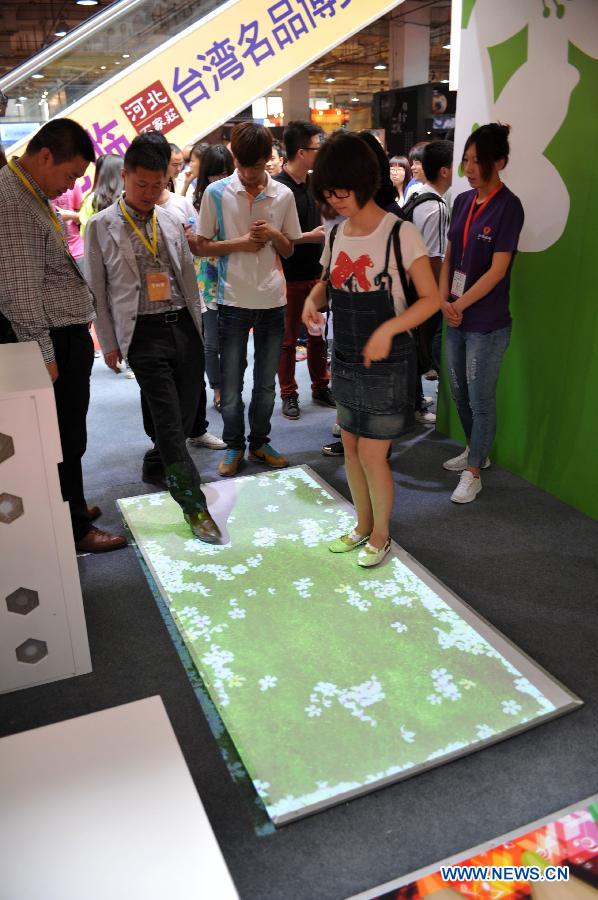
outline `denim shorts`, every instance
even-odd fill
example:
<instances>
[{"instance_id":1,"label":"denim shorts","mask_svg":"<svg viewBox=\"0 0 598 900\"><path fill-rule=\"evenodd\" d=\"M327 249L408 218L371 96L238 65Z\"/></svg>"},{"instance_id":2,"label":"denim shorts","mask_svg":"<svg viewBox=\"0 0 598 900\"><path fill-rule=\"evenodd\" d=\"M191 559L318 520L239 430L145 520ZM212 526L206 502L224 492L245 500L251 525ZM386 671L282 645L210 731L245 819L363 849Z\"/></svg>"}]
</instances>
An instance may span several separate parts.
<instances>
[{"instance_id":1,"label":"denim shorts","mask_svg":"<svg viewBox=\"0 0 598 900\"><path fill-rule=\"evenodd\" d=\"M338 422L341 428L353 434L368 438L386 440L397 438L414 426L414 404L413 397L415 381L412 358L406 356L394 362L374 362L369 369L362 365L344 362L333 356L331 388L337 407Z\"/></svg>"}]
</instances>

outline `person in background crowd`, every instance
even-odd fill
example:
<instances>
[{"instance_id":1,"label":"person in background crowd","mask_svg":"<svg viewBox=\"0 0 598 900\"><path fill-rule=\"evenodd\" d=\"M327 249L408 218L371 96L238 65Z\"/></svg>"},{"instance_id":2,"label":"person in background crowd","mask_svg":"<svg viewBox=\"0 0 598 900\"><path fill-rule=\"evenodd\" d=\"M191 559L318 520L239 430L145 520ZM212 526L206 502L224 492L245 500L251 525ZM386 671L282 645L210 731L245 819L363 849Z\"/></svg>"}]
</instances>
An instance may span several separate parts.
<instances>
[{"instance_id":1,"label":"person in background crowd","mask_svg":"<svg viewBox=\"0 0 598 900\"><path fill-rule=\"evenodd\" d=\"M201 158L205 149L210 146L207 142L200 141L193 145L191 152L188 170L183 186L181 190L181 194L193 202L193 198L196 184L200 174Z\"/></svg>"},{"instance_id":2,"label":"person in background crowd","mask_svg":"<svg viewBox=\"0 0 598 900\"><path fill-rule=\"evenodd\" d=\"M120 360L128 357L151 415L155 446L145 454L142 477L146 482L164 484L181 508L193 534L207 543L218 543L222 535L209 512L198 472L189 455L185 440L196 414L203 377L203 352L200 305L193 263L182 228L169 214L156 205L166 185L170 149L165 139L158 143L156 135L138 135L125 153L123 176L125 191L119 201L89 221L86 241L85 270L97 304L99 336L106 364L117 373Z\"/></svg>"},{"instance_id":3,"label":"person in background crowd","mask_svg":"<svg viewBox=\"0 0 598 900\"><path fill-rule=\"evenodd\" d=\"M424 148L422 161L425 177L424 190L413 199L412 220L421 233L424 240L435 278L439 282L441 269L448 239L449 211L443 196L452 183L453 141L439 140L428 143ZM432 363L431 369L423 374L427 380L437 380L440 369L442 322L442 313L439 312L422 326L423 338L429 351L429 357Z\"/></svg>"},{"instance_id":4,"label":"person in background crowd","mask_svg":"<svg viewBox=\"0 0 598 900\"><path fill-rule=\"evenodd\" d=\"M281 172L283 168L285 153L280 142L276 140L273 140L272 151L271 157L266 165L266 170L271 177L277 177Z\"/></svg>"},{"instance_id":5,"label":"person in background crowd","mask_svg":"<svg viewBox=\"0 0 598 900\"><path fill-rule=\"evenodd\" d=\"M97 213L102 211L112 205L120 195L123 185L122 175L123 157L119 155L106 155L96 162L96 176L92 191L88 194L83 202L80 212L81 235L84 237L87 224L90 218Z\"/></svg>"},{"instance_id":6,"label":"person in background crowd","mask_svg":"<svg viewBox=\"0 0 598 900\"><path fill-rule=\"evenodd\" d=\"M169 143L169 147L171 152L170 161L168 168L168 182L167 189L174 194L175 192L175 184L184 166L184 160L183 153L179 147L173 143Z\"/></svg>"},{"instance_id":7,"label":"person in background crowd","mask_svg":"<svg viewBox=\"0 0 598 900\"><path fill-rule=\"evenodd\" d=\"M425 179L422 163L424 148L427 142L422 141L415 144L409 151L408 159L411 169L412 176L404 190L404 197L405 203L411 194L421 192Z\"/></svg>"},{"instance_id":8,"label":"person in background crowd","mask_svg":"<svg viewBox=\"0 0 598 900\"><path fill-rule=\"evenodd\" d=\"M83 195L80 185L76 182L72 189L68 189L51 203L63 220L69 249L73 257L83 272L83 266L84 244L80 229L79 216L83 200Z\"/></svg>"},{"instance_id":9,"label":"person in background crowd","mask_svg":"<svg viewBox=\"0 0 598 900\"><path fill-rule=\"evenodd\" d=\"M435 312L441 301L420 234L410 222L400 222L399 244L404 270L415 285L419 299L407 309L393 245L392 231L399 225L397 217L378 206L374 199L380 183L380 169L376 156L360 135L337 131L322 147L314 168L313 188L316 199L330 204L338 213L348 217L327 239L321 261L325 273L305 302L303 317L307 326L318 321L330 295L335 326L332 361L332 390L335 397L345 451L345 468L358 519L353 531L332 542L329 549L336 553L359 549L357 564L363 567L376 566L390 550L389 523L395 485L386 458L392 440L409 428L413 401L415 350L409 331Z\"/></svg>"},{"instance_id":10,"label":"person in background crowd","mask_svg":"<svg viewBox=\"0 0 598 900\"><path fill-rule=\"evenodd\" d=\"M86 421L90 391L90 377L94 356L89 324L95 317L90 290L69 249L59 221L49 201L58 197L83 177L94 155L91 139L79 124L69 119L55 119L42 127L29 142L22 157L13 160L0 171L0 311L9 321L18 340L38 343L54 389L63 460L58 466L62 496L68 501L76 549L82 552L106 552L126 547L126 539L96 528L92 522L102 514L98 507L88 507L83 488L82 461L87 442Z\"/></svg>"},{"instance_id":11,"label":"person in background crowd","mask_svg":"<svg viewBox=\"0 0 598 900\"><path fill-rule=\"evenodd\" d=\"M396 192L398 206L403 207L405 200L405 191L406 187L412 179L412 174L408 159L403 156L394 156L390 158L390 177Z\"/></svg>"},{"instance_id":12,"label":"person in background crowd","mask_svg":"<svg viewBox=\"0 0 598 900\"><path fill-rule=\"evenodd\" d=\"M220 413L221 407L220 369L218 332L218 257L195 257L199 292L206 310L203 314L206 374L214 397L214 406ZM223 144L209 145L202 154L200 176L195 187L194 200L194 207L198 216L200 211L202 198L207 186L233 174L234 162L231 154ZM195 442L196 438L191 438L191 443Z\"/></svg>"},{"instance_id":13,"label":"person in background crowd","mask_svg":"<svg viewBox=\"0 0 598 900\"><path fill-rule=\"evenodd\" d=\"M179 195L184 193L183 188L185 184L185 179L188 174L192 148L193 148L193 144L186 144L182 149L183 161L183 165L175 180L175 193Z\"/></svg>"},{"instance_id":14,"label":"person in background crowd","mask_svg":"<svg viewBox=\"0 0 598 900\"><path fill-rule=\"evenodd\" d=\"M17 339L7 318L0 312L0 344L13 343L17 341ZM7 158L1 145L0 147L0 170L7 164Z\"/></svg>"},{"instance_id":15,"label":"person in background crowd","mask_svg":"<svg viewBox=\"0 0 598 900\"><path fill-rule=\"evenodd\" d=\"M496 432L496 390L502 358L509 344L511 329L509 306L510 276L524 219L522 203L502 182L500 176L509 159L509 126L492 122L477 129L467 138L462 159L463 171L472 189L457 196L454 203L447 247L441 272L440 287L443 314L447 324L445 346L451 391L468 444L462 453L444 463L445 470L461 472L459 484L451 496L452 502L464 504L473 501L482 488L480 470L490 465L489 454Z\"/></svg>"},{"instance_id":16,"label":"person in background crowd","mask_svg":"<svg viewBox=\"0 0 598 900\"><path fill-rule=\"evenodd\" d=\"M224 424L223 438L229 448L219 466L219 474L226 477L234 476L243 460L246 444L243 400L242 396L249 332L253 328L254 358L252 398L249 410L249 453L252 460L276 468L286 467L289 461L268 443L275 396L275 378L280 356L284 325L285 287L279 257L289 257L293 251L293 242L302 236L292 192L287 187L271 179L264 168L271 156L272 138L268 128L246 121L233 129L231 143L236 169L233 175L208 186L202 198L199 220L199 239L190 238L192 250L198 256L219 256L218 302L222 409Z\"/></svg>"},{"instance_id":17,"label":"person in background crowd","mask_svg":"<svg viewBox=\"0 0 598 900\"><path fill-rule=\"evenodd\" d=\"M287 158L284 168L275 180L292 191L302 233L300 239L295 241L293 255L282 262L286 283L286 299L285 328L278 370L278 375L282 400L282 416L295 421L300 417L297 383L295 379L296 344L301 328L301 318L304 301L321 275L320 259L324 235L320 213L308 183L308 172L312 169L320 147L322 131L317 125L304 121L293 121L285 127L284 136ZM334 408L335 404L330 391L327 367L327 345L321 333L315 335L308 332L307 345L307 361L311 382L312 399L316 403Z\"/></svg>"}]
</instances>

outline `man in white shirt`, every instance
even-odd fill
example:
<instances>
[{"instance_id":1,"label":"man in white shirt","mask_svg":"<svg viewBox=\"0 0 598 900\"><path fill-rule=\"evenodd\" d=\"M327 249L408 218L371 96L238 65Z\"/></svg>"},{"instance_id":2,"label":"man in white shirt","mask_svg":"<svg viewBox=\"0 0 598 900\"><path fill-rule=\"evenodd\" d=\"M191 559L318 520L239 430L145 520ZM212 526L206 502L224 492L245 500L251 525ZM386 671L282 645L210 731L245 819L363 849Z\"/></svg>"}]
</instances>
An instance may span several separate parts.
<instances>
[{"instance_id":1,"label":"man in white shirt","mask_svg":"<svg viewBox=\"0 0 598 900\"><path fill-rule=\"evenodd\" d=\"M275 380L282 344L286 300L284 279L280 257L288 258L293 252L293 242L302 236L293 195L289 188L272 180L265 170L271 156L272 138L268 128L249 122L235 126L231 136L231 149L237 166L233 175L209 185L203 195L198 225L198 237L188 237L194 255L219 257L218 299L222 413L224 423L223 438L227 445L227 451L219 466L221 476L234 476L244 458L246 442L242 393L249 331L253 328L254 348L253 390L249 411L249 455L252 460L277 468L287 467L289 461L269 444L270 426L275 397Z\"/></svg>"},{"instance_id":2,"label":"man in white shirt","mask_svg":"<svg viewBox=\"0 0 598 900\"><path fill-rule=\"evenodd\" d=\"M453 141L439 140L428 143L423 149L422 164L425 180L421 192L413 199L412 220L422 235L437 283L446 249L449 223L449 210L443 196L450 187L452 180L453 150ZM442 317L439 313L425 323L424 329L429 346L432 365L430 369L424 376L429 380L436 380L440 366L440 356Z\"/></svg>"}]
</instances>

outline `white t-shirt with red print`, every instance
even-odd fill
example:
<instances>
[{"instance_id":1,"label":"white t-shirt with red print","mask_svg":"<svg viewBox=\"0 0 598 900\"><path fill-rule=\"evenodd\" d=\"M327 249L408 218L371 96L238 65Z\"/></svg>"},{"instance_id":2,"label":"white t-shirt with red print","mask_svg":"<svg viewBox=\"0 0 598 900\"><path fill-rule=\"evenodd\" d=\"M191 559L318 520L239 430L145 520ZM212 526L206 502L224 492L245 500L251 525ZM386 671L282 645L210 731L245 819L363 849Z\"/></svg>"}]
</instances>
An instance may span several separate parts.
<instances>
[{"instance_id":1,"label":"white t-shirt with red print","mask_svg":"<svg viewBox=\"0 0 598 900\"><path fill-rule=\"evenodd\" d=\"M384 271L387 242L393 226L398 220L394 214L387 213L373 232L366 236L349 236L344 233L346 221L342 222L337 229L332 251L332 263L330 267L330 281L333 288L365 292L381 289L375 284L375 277ZM403 222L400 231L400 243L403 266L407 273L414 261L420 257L427 256L426 248L422 237L416 227L410 222ZM392 279L392 290L395 312L397 316L407 308L393 248L391 243L388 271ZM324 273L328 269L330 258L330 234L327 234L321 261Z\"/></svg>"}]
</instances>

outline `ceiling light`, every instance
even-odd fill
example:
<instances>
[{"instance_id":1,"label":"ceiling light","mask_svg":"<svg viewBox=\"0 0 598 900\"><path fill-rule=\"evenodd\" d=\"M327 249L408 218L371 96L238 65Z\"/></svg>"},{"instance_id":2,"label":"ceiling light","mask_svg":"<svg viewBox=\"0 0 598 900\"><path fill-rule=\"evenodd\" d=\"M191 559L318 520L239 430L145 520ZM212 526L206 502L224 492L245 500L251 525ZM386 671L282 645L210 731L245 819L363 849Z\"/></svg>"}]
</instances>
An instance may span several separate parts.
<instances>
[{"instance_id":1,"label":"ceiling light","mask_svg":"<svg viewBox=\"0 0 598 900\"><path fill-rule=\"evenodd\" d=\"M114 61L114 65L120 65L120 61L119 60L115 60L117 61Z\"/></svg>"},{"instance_id":2,"label":"ceiling light","mask_svg":"<svg viewBox=\"0 0 598 900\"><path fill-rule=\"evenodd\" d=\"M449 83L449 79L442 79L440 83L444 84L448 84Z\"/></svg>"},{"instance_id":3,"label":"ceiling light","mask_svg":"<svg viewBox=\"0 0 598 900\"><path fill-rule=\"evenodd\" d=\"M45 76L43 74L37 73L35 74L33 74L32 77L34 79L43 79Z\"/></svg>"},{"instance_id":4,"label":"ceiling light","mask_svg":"<svg viewBox=\"0 0 598 900\"><path fill-rule=\"evenodd\" d=\"M376 70L382 71L387 69L387 65L386 64L383 60L380 60L372 67Z\"/></svg>"},{"instance_id":5,"label":"ceiling light","mask_svg":"<svg viewBox=\"0 0 598 900\"><path fill-rule=\"evenodd\" d=\"M66 36L68 29L66 22L64 20L60 20L56 27L54 34L58 37L62 37Z\"/></svg>"},{"instance_id":6,"label":"ceiling light","mask_svg":"<svg viewBox=\"0 0 598 900\"><path fill-rule=\"evenodd\" d=\"M130 58L130 54L126 53L124 54L122 54L122 58L125 59L126 59Z\"/></svg>"},{"instance_id":7,"label":"ceiling light","mask_svg":"<svg viewBox=\"0 0 598 900\"><path fill-rule=\"evenodd\" d=\"M107 66L104 65L100 66L101 71L102 70L104 70L107 68L105 67Z\"/></svg>"},{"instance_id":8,"label":"ceiling light","mask_svg":"<svg viewBox=\"0 0 598 900\"><path fill-rule=\"evenodd\" d=\"M441 47L446 50L450 50L451 48L451 47L450 43L446 44Z\"/></svg>"},{"instance_id":9,"label":"ceiling light","mask_svg":"<svg viewBox=\"0 0 598 900\"><path fill-rule=\"evenodd\" d=\"M359 102L359 97L353 97L349 99L351 99L351 102Z\"/></svg>"},{"instance_id":10,"label":"ceiling light","mask_svg":"<svg viewBox=\"0 0 598 900\"><path fill-rule=\"evenodd\" d=\"M99 0L76 0L76 4L82 6L93 6L98 5Z\"/></svg>"},{"instance_id":11,"label":"ceiling light","mask_svg":"<svg viewBox=\"0 0 598 900\"><path fill-rule=\"evenodd\" d=\"M27 102L28 98L24 96L18 98L20 103Z\"/></svg>"},{"instance_id":12,"label":"ceiling light","mask_svg":"<svg viewBox=\"0 0 598 900\"><path fill-rule=\"evenodd\" d=\"M334 83L335 81L335 77L333 76L328 76L323 80L328 83Z\"/></svg>"}]
</instances>

